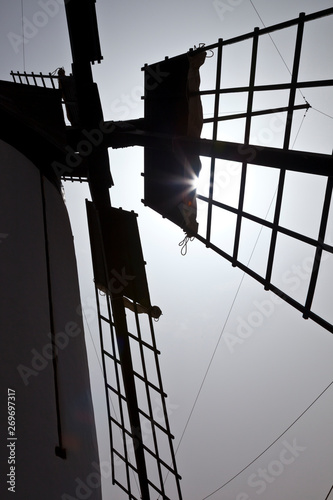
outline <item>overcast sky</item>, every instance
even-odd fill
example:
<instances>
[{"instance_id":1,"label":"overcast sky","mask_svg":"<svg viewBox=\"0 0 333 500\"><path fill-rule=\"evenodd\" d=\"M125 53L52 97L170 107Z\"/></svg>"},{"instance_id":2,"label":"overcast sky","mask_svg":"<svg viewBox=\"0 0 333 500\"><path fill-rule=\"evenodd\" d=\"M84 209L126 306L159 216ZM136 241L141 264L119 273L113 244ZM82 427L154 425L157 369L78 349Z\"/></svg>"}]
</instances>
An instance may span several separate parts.
<instances>
[{"instance_id":1,"label":"overcast sky","mask_svg":"<svg viewBox=\"0 0 333 500\"><path fill-rule=\"evenodd\" d=\"M324 500L332 484L333 447L332 418L333 387L329 388L302 417L298 418L333 380L333 340L331 334L275 298L250 278L196 241L190 243L185 257L180 254L181 230L143 205L143 151L139 148L110 151L111 167L115 185L111 190L112 205L137 212L152 302L162 308L163 314L155 329L165 389L168 394L171 429L174 435L184 500L243 500L263 499ZM256 26L270 25L332 6L332 1L289 0L185 0L140 0L96 0L103 62L93 68L94 78L99 86L105 119L124 120L143 116L143 65L182 53L201 43L209 44L250 31ZM59 0L23 0L26 44L21 44L22 28L21 0L1 1L0 78L9 81L11 70L52 72L61 65L70 73L71 56L64 9ZM80 276L82 300L86 313L86 332L91 370L91 378L102 461L108 461L107 426L102 373L95 349L98 345L91 264L84 201L89 195L86 186L67 183L65 187L67 204L73 225ZM303 95L313 107L302 122L303 112L297 113L292 139L295 148L332 154L333 110L332 91L324 90L319 94L304 90ZM285 203L281 216L284 224L315 237L324 186L323 179L302 179L291 175L287 178ZM310 29L304 41L307 53L300 70L303 79L333 78L332 45L332 18ZM292 64L294 32L289 31L269 39L259 54L258 83L287 81ZM309 255L302 245L287 246L282 243L274 273L275 281L298 299L304 298L309 272ZM277 173L253 168L249 172L252 188L246 197L246 207L258 215L272 217L269 209L275 192ZM245 263L250 257L254 269L260 269L267 244L265 230L260 235L249 225L246 229L246 242L240 251ZM266 118L256 123L253 140L265 145L280 147L281 134L279 119ZM226 81L232 85L242 80L248 69L249 57L245 50L227 59ZM221 174L218 196L233 204L240 174L229 163ZM325 279L333 270L332 257L327 257L316 309L332 322L331 291L327 292ZM202 89L214 86L215 54L202 69ZM104 498L125 499L125 495L108 480L104 483ZM222 139L238 141L242 139L235 125L222 129ZM223 111L243 111L244 101L231 99L223 103ZM228 240L228 220L217 237ZM206 168L204 164L200 188L204 193ZM210 115L209 103L204 103L205 117ZM268 107L280 105L278 95L275 102L264 104ZM330 225L328 237L333 242L333 232Z\"/></svg>"}]
</instances>

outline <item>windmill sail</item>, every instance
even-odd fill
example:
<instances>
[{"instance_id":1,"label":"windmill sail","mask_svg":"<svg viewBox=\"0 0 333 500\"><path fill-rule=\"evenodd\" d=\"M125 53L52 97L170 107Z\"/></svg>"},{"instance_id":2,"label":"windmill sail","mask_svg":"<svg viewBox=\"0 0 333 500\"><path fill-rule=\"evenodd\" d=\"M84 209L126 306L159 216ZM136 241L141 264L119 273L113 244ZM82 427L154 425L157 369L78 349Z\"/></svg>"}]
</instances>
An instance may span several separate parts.
<instances>
[{"instance_id":1,"label":"windmill sail","mask_svg":"<svg viewBox=\"0 0 333 500\"><path fill-rule=\"evenodd\" d=\"M45 177L56 189L56 204L65 221L59 178L89 182L92 201L87 207L98 312L98 319L110 434L113 481L133 499L161 497L169 500L182 497L168 417L167 399L163 388L153 324L156 313L151 303L135 214L111 207L109 188L113 185L107 149L139 145L145 148L144 182L145 186L144 203L249 275L328 331L333 332L333 317L330 306L322 310L320 304L330 282L333 247L329 230L333 212L331 196L333 186L332 133L322 148L310 143L300 151L292 147L304 114L311 111L311 99L307 102L301 92L326 93L332 102L333 77L328 60L325 79L310 77L301 65L307 29L314 23L327 22L332 35L333 8L318 12L226 40L145 67L145 117L140 119L117 123L104 121L98 90L92 79L91 64L102 60L94 0L72 0L65 3L73 60L70 92L64 90L65 82L53 75L11 73L15 83L1 83L1 111L8 130L2 130L2 152L5 157L13 156L13 162L20 161L43 182L33 187L37 199L45 206ZM290 74L284 79L269 69L265 71L273 80L260 79L260 58L266 47L263 43L272 33L289 37L294 43ZM207 66L206 54L216 51L214 72L215 86L209 87L204 79L200 90L200 74ZM73 442L64 447L61 430L61 413L58 409L52 420L58 420L58 444L53 451L55 457L65 460ZM49 287L45 296L52 312L51 275L58 289L64 289L48 262L43 280ZM79 346L72 354L81 353L84 386L89 384L84 343L81 336ZM259 120L273 116L276 135L273 142ZM93 428L84 448L97 460L96 436ZM58 367L56 360L46 373L55 375L55 408L61 399L57 386ZM279 264L284 254L289 254L293 273L283 270ZM60 253L67 253L56 241L56 221L52 219L52 242ZM290 215L300 211L295 194L306 224L300 227ZM295 247L303 253L302 269L292 260ZM39 218L38 229L45 237L47 230L46 212L44 207L44 222ZM46 253L41 239L39 259L48 259L53 249ZM244 68L248 71L246 81L234 84ZM60 107L67 108L67 116L72 126L65 125ZM47 102L51 121L37 103ZM320 195L321 205L312 206L312 194ZM296 277L308 285L305 292L297 287ZM73 267L73 303L78 300ZM77 378L69 386L72 394L80 384ZM253 250L260 243L260 258L253 258ZM66 228L66 247L71 245L70 229ZM5 193L5 197L13 215L12 197ZM73 471L79 469L80 457L77 451ZM242 61L235 70L233 51ZM12 287L10 271L6 270L8 289ZM92 413L91 401L86 397L84 406ZM31 88L40 83L45 87L50 82L50 89ZM57 331L53 325L52 344L54 348ZM37 216L29 212L29 218L36 225ZM18 242L13 255L20 255ZM9 229L1 238L10 238ZM234 111L235 102L243 109ZM44 158L49 160L44 172ZM198 176L199 188L193 183ZM56 263L61 257L55 251ZM19 125L22 138L17 135Z\"/></svg>"},{"instance_id":2,"label":"windmill sail","mask_svg":"<svg viewBox=\"0 0 333 500\"><path fill-rule=\"evenodd\" d=\"M208 192L197 195L201 207L206 215L204 223L205 229L197 237L206 245L229 260L233 265L240 268L264 285L266 290L271 290L300 311L304 318L310 318L333 333L332 318L324 318L313 308L317 283L326 256L332 254L333 248L329 240L328 223L331 205L333 156L315 151L292 151L291 141L295 128L294 122L299 122L299 115L309 108L309 103L297 104L297 95L300 90L316 89L318 93L328 88L332 97L333 77L324 80L300 81L299 75L302 58L302 44L307 28L313 22L319 22L324 17L329 16L332 27L332 8L309 16L301 14L299 18L289 22L261 30L257 29L246 37L252 41L252 49L249 85L242 88L224 88L221 84L224 80L219 73L223 63L222 50L229 45L241 43L238 39L218 42L218 55L217 86L215 90L215 102L212 137L213 141L219 137L219 126L222 122L219 99L234 91L239 95L246 95L246 114L242 116L223 116L223 120L243 120L244 134L243 144L237 147L238 151L230 155L239 169L239 188L238 199L232 205L220 198L217 187L219 171L222 162L212 155L209 167L210 182ZM275 31L286 30L292 26L295 31L294 55L290 81L278 84L256 85L256 69L261 40L264 36ZM274 103L274 94L285 90L284 106L278 109L284 128L281 132L281 148L252 147L250 143L257 113L254 109L254 102L265 93L269 93ZM316 225L317 231L310 234L306 229L302 232L290 226L292 210L296 210L295 204L288 208L291 213L287 214L285 208L287 193L293 183L301 188L307 184L320 185L322 196L322 206L317 215ZM296 245L302 248L309 270L307 278L308 286L306 294L301 301L282 281L278 275L278 263L281 253ZM257 182L272 168L277 169L271 182L274 189L270 210L265 214L259 216L248 211L251 181L256 178ZM249 231L259 236L260 231L266 243L265 254L265 261L254 267L248 251L248 237ZM233 240L229 246L220 244L219 239L223 225L223 219L231 220ZM221 152L220 158L228 157ZM272 108L266 114L274 112ZM208 95L208 91L200 94Z\"/></svg>"},{"instance_id":3,"label":"windmill sail","mask_svg":"<svg viewBox=\"0 0 333 500\"><path fill-rule=\"evenodd\" d=\"M180 478L177 469L168 416L166 396L163 387L153 324L153 309L151 305L137 222L136 213L114 208L108 209L102 226L98 213L93 203L86 201L98 308L98 315L111 443L112 473L113 482L127 492L130 498L153 498L156 494L161 495L163 499L181 499Z\"/></svg>"},{"instance_id":4,"label":"windmill sail","mask_svg":"<svg viewBox=\"0 0 333 500\"><path fill-rule=\"evenodd\" d=\"M136 124L136 129L115 133L110 142L112 146L139 145L145 147L145 198L143 202L187 231L186 225L171 215L170 205L179 212L180 201L179 192L184 193L188 188L187 181L178 177L176 188L172 169L174 152L185 157L196 155L201 157L200 187L192 192L196 200L195 215L199 226L191 235L244 271L301 312L304 318L310 318L327 330L333 333L333 318L329 310L321 311L319 295L323 297L328 265L333 249L328 228L332 213L331 205L333 161L332 152L332 134L324 146L313 141L314 136L323 137L328 135L326 128L313 134L305 150L294 150L292 144L304 116L311 106L302 93L309 92L315 102L324 90L331 103L333 98L333 72L328 73L332 62L328 60L324 71L329 76L323 79L308 77L309 69L304 63L308 55L303 43L313 23L325 22L326 33L332 33L333 8L307 15L301 13L298 18L263 29L255 28L253 32L197 49L197 52L216 51L215 87L191 92L202 99L204 115L211 112L212 116L204 118L203 134L205 138L198 139L176 131L163 130L163 125L150 129L151 113L165 104L154 103L156 108L149 105L151 90L146 88L147 116ZM274 32L293 41L293 58L286 80L266 67L260 73L261 53L267 51L267 40ZM300 294L295 284L290 286L292 276L280 269L279 262L286 252L292 255L296 247L301 249L307 267L301 279L308 284L306 293ZM167 60L151 66L145 66L145 75L150 74L158 68L163 68L163 81L154 83L165 95L169 77L172 73ZM238 80L236 74L229 75L228 70L235 68L235 54L242 58L243 67L248 71L247 80L236 86L227 85L231 78ZM303 219L311 219L311 226L300 229L293 219L300 210L299 204L303 203ZM259 238L263 250L259 263L252 259L251 254ZM273 117L274 128L260 127L262 117ZM154 203L150 190L159 181L159 203ZM320 194L320 206L310 208L313 190ZM229 190L224 189L225 178L234 180ZM179 108L179 120L186 118L187 111ZM234 105L245 107L237 113L229 109ZM256 205L264 199L265 211ZM268 80L271 74L278 79L277 83ZM172 96L174 86L171 78L169 90ZM163 175L159 175L163 163Z\"/></svg>"},{"instance_id":5,"label":"windmill sail","mask_svg":"<svg viewBox=\"0 0 333 500\"><path fill-rule=\"evenodd\" d=\"M152 320L160 315L160 309L151 305L140 240L135 214L111 207L109 188L113 185L105 137L113 131L104 121L97 85L93 82L91 64L102 60L100 48L94 0L73 0L65 3L73 59L72 74L67 78L62 70L57 74L12 73L13 83L2 83L1 113L9 119L11 129L22 121L22 129L27 132L25 139L19 141L33 159L37 156L42 171L44 159L48 159L46 173L57 187L61 198L60 180L85 181L89 184L92 202L87 202L87 212L90 232L106 395L111 443L112 480L133 498L148 500L156 496L169 499L181 498L180 477L177 471L168 416L166 397L163 387ZM94 427L84 443L88 451L86 462L91 458L99 471L95 431ZM59 442L55 454L65 460L66 453L59 430ZM86 359L80 356L82 382L86 382L87 375ZM89 411L92 412L91 400L84 401ZM70 124L66 123L61 112L61 105ZM100 498L100 484L93 497ZM105 292L104 304L97 292ZM77 376L68 386L72 392ZM79 354L85 353L84 346L80 344ZM57 376L57 364L55 359L54 371ZM54 237L51 244L57 246ZM12 140L17 134L10 133ZM1 137L7 139L5 131Z\"/></svg>"}]
</instances>

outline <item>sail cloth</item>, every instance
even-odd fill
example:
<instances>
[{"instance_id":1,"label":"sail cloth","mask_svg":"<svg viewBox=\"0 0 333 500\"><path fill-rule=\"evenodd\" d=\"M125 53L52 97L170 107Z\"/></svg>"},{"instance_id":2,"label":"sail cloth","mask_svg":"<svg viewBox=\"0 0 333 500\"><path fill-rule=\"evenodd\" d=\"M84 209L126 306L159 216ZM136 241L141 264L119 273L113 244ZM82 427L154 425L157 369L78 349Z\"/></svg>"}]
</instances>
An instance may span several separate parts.
<instances>
[{"instance_id":1,"label":"sail cloth","mask_svg":"<svg viewBox=\"0 0 333 500\"><path fill-rule=\"evenodd\" d=\"M142 306L149 313L151 309L151 304L139 231L137 221L137 214L113 207L104 208L102 213L98 212L93 202L86 200L86 204L95 284L102 291L116 297L125 297Z\"/></svg>"},{"instance_id":2,"label":"sail cloth","mask_svg":"<svg viewBox=\"0 0 333 500\"><path fill-rule=\"evenodd\" d=\"M195 197L196 193L194 182L200 172L201 164L199 156L195 155L186 155L177 142L177 136L200 137L203 123L203 114L201 100L198 94L200 83L200 68L205 61L206 53L202 51L192 51L186 54L169 59L160 62L143 68L145 72L145 126L146 130L171 136L173 140L173 151L162 151L152 148L145 147L144 172L144 183L145 187L144 204L153 209L179 226L188 234L193 234L197 233L196 208Z\"/></svg>"},{"instance_id":3,"label":"sail cloth","mask_svg":"<svg viewBox=\"0 0 333 500\"><path fill-rule=\"evenodd\" d=\"M188 81L187 83L189 112L188 121L188 135L191 137L195 137L199 138L201 134L203 123L203 110L200 95L197 94L200 88L200 67L204 64L206 56L206 52L200 52L188 57L189 61Z\"/></svg>"}]
</instances>

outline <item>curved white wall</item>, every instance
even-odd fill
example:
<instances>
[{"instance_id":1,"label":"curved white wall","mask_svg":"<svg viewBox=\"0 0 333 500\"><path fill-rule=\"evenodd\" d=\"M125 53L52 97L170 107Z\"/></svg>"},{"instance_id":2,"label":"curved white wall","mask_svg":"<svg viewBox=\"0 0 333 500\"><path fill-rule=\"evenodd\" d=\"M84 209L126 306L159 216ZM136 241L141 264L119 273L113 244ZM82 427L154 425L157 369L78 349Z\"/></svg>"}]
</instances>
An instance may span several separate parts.
<instances>
[{"instance_id":1,"label":"curved white wall","mask_svg":"<svg viewBox=\"0 0 333 500\"><path fill-rule=\"evenodd\" d=\"M40 173L34 164L13 147L0 140L0 340L1 372L1 429L3 443L0 450L1 462L1 498L11 498L5 476L9 473L7 438L7 423L3 419L7 412L7 388L15 390L16 423L15 460L15 498L27 500L87 498L97 500L101 498L100 479L98 472L98 453L82 319L79 313L80 301L73 239L66 209L60 193L47 179L43 178L44 194L44 206ZM67 454L66 460L55 455L55 448L58 444L58 434L53 362L50 335L53 321L58 349L57 376L60 418L63 444ZM45 238L45 220L47 231L47 245Z\"/></svg>"}]
</instances>

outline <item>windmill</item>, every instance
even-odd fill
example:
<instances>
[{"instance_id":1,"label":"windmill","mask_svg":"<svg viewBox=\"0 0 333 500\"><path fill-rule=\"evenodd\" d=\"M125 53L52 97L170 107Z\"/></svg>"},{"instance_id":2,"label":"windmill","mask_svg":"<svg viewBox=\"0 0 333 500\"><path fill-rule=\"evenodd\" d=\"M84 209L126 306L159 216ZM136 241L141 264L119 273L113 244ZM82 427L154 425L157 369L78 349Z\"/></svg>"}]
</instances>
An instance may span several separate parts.
<instances>
[{"instance_id":1,"label":"windmill","mask_svg":"<svg viewBox=\"0 0 333 500\"><path fill-rule=\"evenodd\" d=\"M139 145L145 147L145 194L144 203L185 230L188 237L194 237L244 271L298 309L304 314L331 332L332 324L311 310L323 251L332 253L332 246L324 240L329 213L331 190L330 170L332 163L331 156L310 152L296 152L289 149L292 120L295 111L308 109L308 104L296 104L295 97L297 88L332 86L332 80L305 82L297 81L303 30L306 24L332 14L331 9L262 30L205 47L143 68L145 79L145 118L124 123L106 122L103 117L96 87L92 80L90 62L102 60L92 2L80 3L81 24L75 23L78 4L72 1L65 4L73 53L73 76L37 77L46 80L61 82L64 102L73 126L67 128L65 142L55 144L51 173L67 180L88 180L92 199L87 205L99 315L107 398L110 391L116 395L120 420L115 419L112 408L108 407L111 436L115 435L113 427L120 429L122 451L115 442L111 444L114 463L122 464L126 471L123 484L118 480L114 470L114 481L134 498L131 472L137 474L142 497L149 499L152 491L169 498L164 486L165 474L171 472L175 478L177 493L181 498L178 473L175 463L165 405L163 426L154 419L149 391L155 391L164 406L164 394L157 361L157 350L154 339L153 316L135 214L111 208L108 191L112 184L106 149ZM323 176L327 181L318 237L312 238L284 227L279 223L285 178L288 171ZM306 303L301 304L273 284L272 275L277 241L281 234L307 244L315 251ZM255 86L257 52L260 38L271 32L292 27L297 29L295 53L291 82ZM277 199L273 221L247 213L243 208L250 164L278 170ZM221 84L222 54L225 47L245 40L252 41L250 83L240 88L223 88ZM241 234L246 220L267 228L271 234L267 263L262 276L241 261ZM282 148L267 148L250 143L253 117L275 112L286 113L286 121ZM235 207L213 197L216 183L216 164L222 158L241 164L239 199ZM194 71L194 79L197 83L199 68L208 50L217 50L216 87L207 91L191 87L189 77ZM220 211L234 215L235 227L232 251L228 252L214 241L216 214ZM247 94L247 106L243 115L220 117L220 96L236 92ZM253 112L253 99L257 92L273 92L279 90L288 90L286 105ZM218 140L218 123L228 120L246 120L243 142L234 143ZM200 139L200 101L210 95L214 97L214 115L210 121L213 126L211 139ZM203 155L210 158L208 194L195 193L192 181L201 169L200 159ZM145 351L154 355L158 384L152 384L145 369ZM158 434L169 441L172 466L158 455ZM154 436L154 449L148 449L142 435L142 422L151 425ZM139 349L142 362L142 374L132 366L131 351L134 347ZM207 215L204 234L197 225L196 214L200 203ZM149 480L146 461L156 461L158 483ZM141 337L141 322L147 320L151 338L149 343ZM13 74L14 79L29 84L37 75ZM132 314L136 335L130 335L125 312ZM147 410L143 410L137 400L138 392L147 396ZM190 128L190 115L199 111L193 132ZM76 95L65 94L74 81ZM98 291L105 293L103 305ZM128 447L128 437L135 443ZM163 162L158 160L163 150ZM143 389L136 389L142 381ZM109 373L114 373L112 383ZM182 119L176 120L179 113Z\"/></svg>"},{"instance_id":2,"label":"windmill","mask_svg":"<svg viewBox=\"0 0 333 500\"><path fill-rule=\"evenodd\" d=\"M310 318L328 330L332 332L332 324L311 310L323 251L331 253L332 247L325 240L331 197L331 182L332 156L309 151L290 151L290 145L293 116L297 111L310 109L309 103L296 104L297 91L304 88L316 89L332 87L332 79L308 81L299 81L298 76L301 54L303 33L308 23L332 14L332 10L328 9L307 16L303 13L296 19L263 29L256 28L253 32L198 49L197 54L217 49L216 88L189 91L189 102L199 96L214 96L214 117L202 120L212 124L212 138L196 140L196 135L178 134L174 124L178 124L176 110L173 116L174 120L168 129L174 128L174 133L166 133L168 126L161 118L171 106L167 99L168 87L164 94L165 82L161 82L157 89L149 90L149 78L159 70L166 75L166 81L179 73L177 65L184 67L180 56L144 68L146 79L145 111L146 115L145 127L119 134L120 139L124 134L126 144L145 146L145 203L184 229L190 237L194 237L263 284L266 290L271 290L303 313L304 318ZM287 171L325 177L327 183L317 238L310 238L280 225L284 184ZM272 283L272 273L277 241L281 235L306 243L314 249L311 277L305 302L299 303ZM211 157L209 189L206 195L191 195L205 205L206 218L204 222L205 232L201 232L190 226L189 217L194 217L196 210L184 191L172 200L172 173L169 178L167 170L151 151L161 147L175 158L174 162L191 164L191 155ZM292 27L297 26L291 82L256 85L256 65L258 49L261 38L270 33ZM272 223L243 210L248 164L279 169L276 204ZM271 235L266 268L262 275L252 270L239 260L241 229L244 220L269 228ZM222 55L223 49L246 40L252 40L250 76L248 85L224 88L221 81ZM242 165L242 170L238 201L233 207L214 199L215 173L215 160L230 160ZM271 148L250 143L251 125L255 116L285 113L285 128L281 148ZM228 253L214 242L212 236L213 227L212 214L218 210L235 215L235 227L232 251ZM244 120L244 139L241 144L217 140L219 123ZM261 93L273 93L287 89L286 105L267 109L253 110L254 99ZM246 94L246 112L221 116L220 111L220 98L232 94ZM200 167L193 167L189 175L184 174L178 166L178 183L182 182L183 175L186 184L197 177ZM180 105L176 97L172 103L175 109ZM181 88L180 76L177 85ZM114 147L119 147L115 138ZM173 216L174 211L178 216L178 220ZM182 155L181 162L176 156ZM160 131L156 123L162 125ZM171 205L162 207L162 203ZM164 175L167 180L161 181Z\"/></svg>"}]
</instances>

